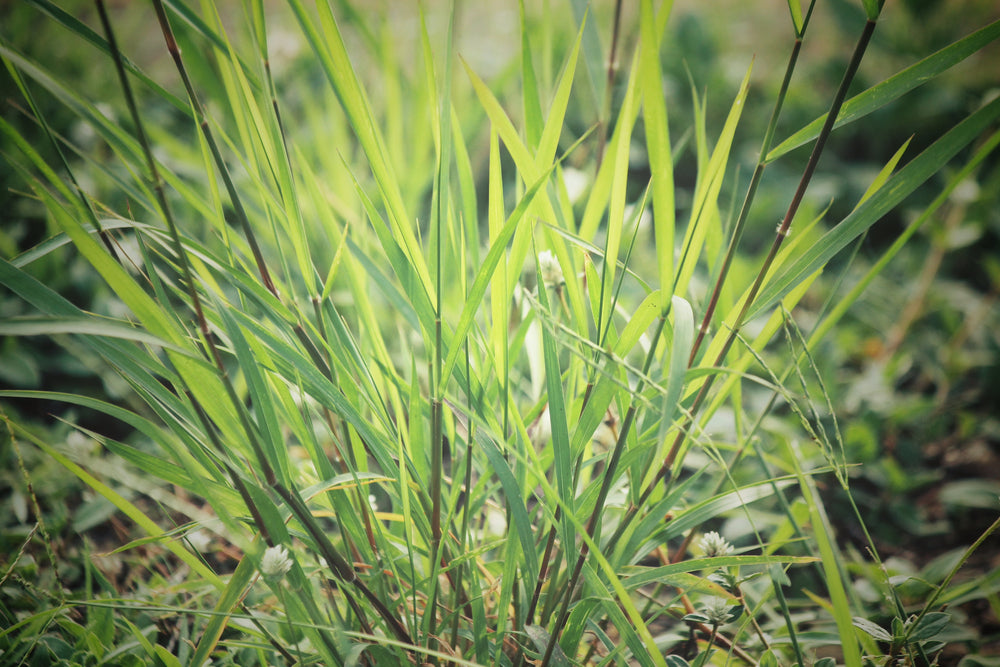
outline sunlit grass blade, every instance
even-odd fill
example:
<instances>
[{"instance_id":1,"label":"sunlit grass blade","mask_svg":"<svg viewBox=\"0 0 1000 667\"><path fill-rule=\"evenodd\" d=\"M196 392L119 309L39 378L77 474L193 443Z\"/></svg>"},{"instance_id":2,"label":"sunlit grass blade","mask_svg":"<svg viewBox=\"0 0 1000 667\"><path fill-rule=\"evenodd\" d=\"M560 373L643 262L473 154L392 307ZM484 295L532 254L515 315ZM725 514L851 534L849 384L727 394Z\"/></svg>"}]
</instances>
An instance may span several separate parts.
<instances>
[{"instance_id":1,"label":"sunlit grass blade","mask_svg":"<svg viewBox=\"0 0 1000 667\"><path fill-rule=\"evenodd\" d=\"M852 621L852 613L844 588L844 582L841 576L840 558L832 539L833 532L820 504L820 500L816 494L814 482L804 473L799 463L801 454L798 449L789 445L789 458L795 467L800 487L810 512L810 518L815 529L813 533L818 547L826 579L826 585L833 608L833 614L840 637L840 646L843 653L845 664L849 667L860 667L863 663L859 644Z\"/></svg>"},{"instance_id":2,"label":"sunlit grass blade","mask_svg":"<svg viewBox=\"0 0 1000 667\"><path fill-rule=\"evenodd\" d=\"M412 226L412 220L404 206L399 187L399 180L394 173L386 153L384 141L362 85L358 79L337 23L328 4L318 2L320 20L318 26L299 0L291 0L290 4L305 35L318 59L348 118L366 156L388 210L388 220L422 289L429 295L434 294L431 277Z\"/></svg>"},{"instance_id":3,"label":"sunlit grass blade","mask_svg":"<svg viewBox=\"0 0 1000 667\"><path fill-rule=\"evenodd\" d=\"M11 319L0 322L0 335L17 336L54 336L64 334L71 334L122 339L166 349L201 362L200 357L192 355L190 350L162 339L147 332L119 321L98 319L93 317L67 318L42 318L32 317Z\"/></svg>"},{"instance_id":4,"label":"sunlit grass blade","mask_svg":"<svg viewBox=\"0 0 1000 667\"><path fill-rule=\"evenodd\" d=\"M623 106L619 114L614 134L616 143L606 158L612 172L610 187L608 209L607 233L603 254L604 261L602 265L599 309L593 315L597 325L597 342L602 345L611 326L613 291L624 223L626 200L626 188L629 170L629 156L632 130L638 114L638 105L640 97L638 67L633 66L626 88Z\"/></svg>"},{"instance_id":5,"label":"sunlit grass blade","mask_svg":"<svg viewBox=\"0 0 1000 667\"><path fill-rule=\"evenodd\" d=\"M525 126L526 140L529 146L537 146L542 133L543 124L540 97L540 91L535 71L532 55L533 50L530 41L530 32L527 25L524 0L519 0L518 4L520 27L520 45L521 77L523 89L522 94L522 104Z\"/></svg>"},{"instance_id":6,"label":"sunlit grass blade","mask_svg":"<svg viewBox=\"0 0 1000 667\"><path fill-rule=\"evenodd\" d=\"M657 261L660 289L665 290L673 283L674 268L673 261L675 215L673 170L673 159L671 153L667 106L664 101L660 52L660 34L654 30L653 8L651 0L644 0L641 4L641 34L640 61L643 102L643 117L652 181L651 185L654 217L655 237L658 250ZM669 308L669 300L665 298L661 301L663 308ZM668 12L668 7L659 11Z\"/></svg>"},{"instance_id":7,"label":"sunlit grass blade","mask_svg":"<svg viewBox=\"0 0 1000 667\"><path fill-rule=\"evenodd\" d=\"M735 132L744 108L749 88L752 67L748 68L738 92L732 104L723 129L710 156L706 156L705 164L699 164L699 171L690 220L685 233L683 261L677 269L676 280L671 283L678 294L685 294L696 266L703 256L714 257L717 253L710 248L719 248L721 244L721 232L717 201L722 186ZM699 150L699 160L703 159Z\"/></svg>"},{"instance_id":8,"label":"sunlit grass blade","mask_svg":"<svg viewBox=\"0 0 1000 667\"><path fill-rule=\"evenodd\" d=\"M525 193L515 209L508 217L503 227L492 242L491 246L480 267L466 297L466 301L454 333L441 377L441 383L446 382L453 371L463 349L462 343L468 334L491 279L505 252L508 243L524 220L525 215L535 197L543 189L551 170L543 174Z\"/></svg>"},{"instance_id":9,"label":"sunlit grass blade","mask_svg":"<svg viewBox=\"0 0 1000 667\"><path fill-rule=\"evenodd\" d=\"M591 9L585 0L571 0L574 18L583 37L582 44L587 77L593 95L592 99L593 109L600 114L606 94L605 72L606 56L597 28L596 22L592 18L588 19Z\"/></svg>"}]
</instances>

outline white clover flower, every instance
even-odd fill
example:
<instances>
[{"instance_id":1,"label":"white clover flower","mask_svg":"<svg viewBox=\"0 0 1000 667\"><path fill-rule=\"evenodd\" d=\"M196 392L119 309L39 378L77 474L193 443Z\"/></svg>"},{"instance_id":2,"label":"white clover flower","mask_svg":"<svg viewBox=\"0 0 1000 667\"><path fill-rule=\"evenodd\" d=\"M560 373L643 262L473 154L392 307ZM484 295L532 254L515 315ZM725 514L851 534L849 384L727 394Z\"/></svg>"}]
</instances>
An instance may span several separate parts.
<instances>
[{"instance_id":1,"label":"white clover flower","mask_svg":"<svg viewBox=\"0 0 1000 667\"><path fill-rule=\"evenodd\" d=\"M266 549L261 560L260 571L264 578L273 580L282 578L292 567L292 561L286 548L281 545L276 545Z\"/></svg>"},{"instance_id":2,"label":"white clover flower","mask_svg":"<svg viewBox=\"0 0 1000 667\"><path fill-rule=\"evenodd\" d=\"M538 257L538 264L543 283L547 287L557 287L565 283L565 281L562 269L553 253L549 250L545 250L540 253Z\"/></svg>"},{"instance_id":3,"label":"white clover flower","mask_svg":"<svg viewBox=\"0 0 1000 667\"><path fill-rule=\"evenodd\" d=\"M723 598L714 597L708 599L701 608L701 613L707 618L710 625L717 626L725 624L734 619L734 613L735 609Z\"/></svg>"},{"instance_id":4,"label":"white clover flower","mask_svg":"<svg viewBox=\"0 0 1000 667\"><path fill-rule=\"evenodd\" d=\"M700 547L706 557L712 557L725 556L730 554L734 551L734 547L716 531L710 531L703 536L699 542Z\"/></svg>"}]
</instances>

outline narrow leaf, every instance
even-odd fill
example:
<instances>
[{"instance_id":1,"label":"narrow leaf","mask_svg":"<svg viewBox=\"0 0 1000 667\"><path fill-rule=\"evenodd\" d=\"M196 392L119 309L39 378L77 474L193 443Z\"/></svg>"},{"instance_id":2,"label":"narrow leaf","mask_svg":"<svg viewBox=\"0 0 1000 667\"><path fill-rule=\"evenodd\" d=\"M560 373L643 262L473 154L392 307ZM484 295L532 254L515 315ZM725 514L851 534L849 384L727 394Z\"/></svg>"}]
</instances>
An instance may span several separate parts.
<instances>
[{"instance_id":1,"label":"narrow leaf","mask_svg":"<svg viewBox=\"0 0 1000 667\"><path fill-rule=\"evenodd\" d=\"M925 58L882 82L846 101L840 111L834 129L863 117L929 81L1000 37L1000 20L989 25ZM771 162L800 146L810 142L817 137L826 119L825 113L788 138L768 153L765 162Z\"/></svg>"}]
</instances>

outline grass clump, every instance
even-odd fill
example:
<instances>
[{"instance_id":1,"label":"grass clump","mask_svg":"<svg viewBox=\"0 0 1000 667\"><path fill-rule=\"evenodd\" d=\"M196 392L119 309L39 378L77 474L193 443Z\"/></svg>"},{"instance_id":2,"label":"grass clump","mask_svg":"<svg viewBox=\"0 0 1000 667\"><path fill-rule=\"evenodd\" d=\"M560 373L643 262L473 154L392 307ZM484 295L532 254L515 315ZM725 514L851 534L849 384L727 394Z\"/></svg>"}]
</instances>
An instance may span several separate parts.
<instances>
[{"instance_id":1,"label":"grass clump","mask_svg":"<svg viewBox=\"0 0 1000 667\"><path fill-rule=\"evenodd\" d=\"M132 34L123 34L101 0L84 19L40 0L19 9L61 28L98 70L79 85L24 45L0 44L16 99L2 121L4 157L24 205L49 233L11 232L0 275L12 313L0 329L26 348L40 336L74 356L106 386L83 392L74 383L3 391L7 445L18 469L8 482L20 532L4 565L3 649L11 662L56 660L132 664L606 664L807 664L834 649L837 662L933 663L952 617L939 609L954 576L980 543L971 544L922 599L905 601L884 568L851 489L855 462L845 445L818 347L917 227L993 157L1000 100L984 99L913 156L904 143L880 165L842 219L829 219L807 194L835 132L941 76L1000 36L1000 23L989 24L860 92L854 85L882 16L881 2L866 0L847 61L829 99L811 96L815 121L790 129L781 122L803 43L812 36L813 7L790 1L784 23L787 70L761 119L756 164L737 164L744 115L761 110L749 61L720 115L694 81L691 104L665 92L671 4L640 3L635 15L577 4L517 12L518 40L492 82L463 53L462 11L418 13L402 40L392 12L290 0L282 11L251 1L223 17L212 3L153 2ZM101 511L68 573L61 513L35 492L47 474L76 477L80 496ZM919 191L921 214L862 274L849 259L871 228ZM827 511L823 486L838 488L868 556L850 553ZM84 305L69 299L66 281L41 279L69 261L90 281ZM37 430L28 405L73 405L53 431ZM127 50L156 35L166 57L144 66ZM785 201L778 222L754 212L761 188ZM887 617L876 617L857 590L861 579L890 603ZM766 183L766 168L796 159L791 187ZM305 50L288 64L275 57L293 29ZM832 294L822 306L811 303L815 283ZM119 533L90 532L113 516ZM985 579L981 596L996 595L995 577Z\"/></svg>"}]
</instances>

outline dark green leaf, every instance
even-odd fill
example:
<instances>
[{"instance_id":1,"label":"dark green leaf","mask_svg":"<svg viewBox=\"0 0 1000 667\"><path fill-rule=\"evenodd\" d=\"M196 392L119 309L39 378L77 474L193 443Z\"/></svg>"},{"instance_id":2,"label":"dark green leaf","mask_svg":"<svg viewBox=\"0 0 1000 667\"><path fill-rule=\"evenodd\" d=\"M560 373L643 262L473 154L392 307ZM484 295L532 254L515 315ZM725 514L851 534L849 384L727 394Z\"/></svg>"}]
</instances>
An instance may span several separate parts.
<instances>
[{"instance_id":1,"label":"dark green leaf","mask_svg":"<svg viewBox=\"0 0 1000 667\"><path fill-rule=\"evenodd\" d=\"M921 641L932 638L940 633L951 621L951 614L942 612L929 612L920 620L909 636L910 641Z\"/></svg>"}]
</instances>

